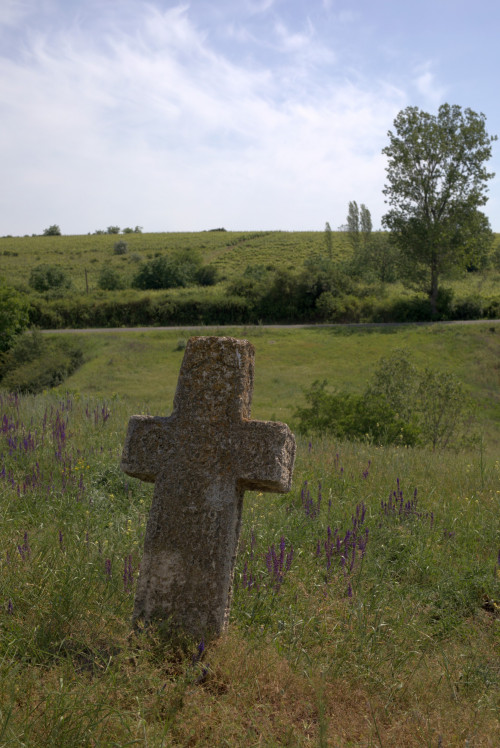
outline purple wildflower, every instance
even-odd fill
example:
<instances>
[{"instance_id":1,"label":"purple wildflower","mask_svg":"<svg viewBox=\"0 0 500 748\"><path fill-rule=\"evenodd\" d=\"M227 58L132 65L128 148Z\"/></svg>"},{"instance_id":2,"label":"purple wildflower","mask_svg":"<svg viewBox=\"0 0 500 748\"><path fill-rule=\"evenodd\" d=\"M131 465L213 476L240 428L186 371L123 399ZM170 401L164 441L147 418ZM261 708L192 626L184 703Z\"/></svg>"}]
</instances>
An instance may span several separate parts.
<instances>
[{"instance_id":1,"label":"purple wildflower","mask_svg":"<svg viewBox=\"0 0 500 748\"><path fill-rule=\"evenodd\" d=\"M29 533L25 532L24 535L23 545L18 545L18 549L19 553L20 554L22 559L25 560L30 557L31 551L28 540L28 534Z\"/></svg>"},{"instance_id":2,"label":"purple wildflower","mask_svg":"<svg viewBox=\"0 0 500 748\"><path fill-rule=\"evenodd\" d=\"M285 574L290 570L293 558L293 546L290 547L290 551L285 556L286 546L286 542L283 536L280 539L280 551L278 556L274 544L268 549L265 558L267 571L274 584L276 591L278 591L284 579Z\"/></svg>"}]
</instances>

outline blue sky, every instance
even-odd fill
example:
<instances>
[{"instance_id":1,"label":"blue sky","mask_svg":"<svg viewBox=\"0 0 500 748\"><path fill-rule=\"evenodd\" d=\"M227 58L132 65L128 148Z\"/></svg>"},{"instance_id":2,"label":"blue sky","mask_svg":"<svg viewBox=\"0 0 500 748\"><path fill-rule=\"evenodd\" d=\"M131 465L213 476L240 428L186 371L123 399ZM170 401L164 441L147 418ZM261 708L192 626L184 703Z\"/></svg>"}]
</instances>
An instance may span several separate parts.
<instances>
[{"instance_id":1,"label":"blue sky","mask_svg":"<svg viewBox=\"0 0 500 748\"><path fill-rule=\"evenodd\" d=\"M440 103L458 104L486 114L489 134L500 134L499 57L500 4L495 0L311 0L149 0L0 0L0 235L39 233L56 222L65 234L88 233L111 225L143 227L144 231L194 231L224 226L227 230L322 230L328 220L333 230L345 222L349 200L368 205L376 228L384 212L385 160L381 153L397 112L410 105L435 113ZM494 230L500 231L500 145L495 143L489 167L499 175L490 182L490 199L485 209Z\"/></svg>"}]
</instances>

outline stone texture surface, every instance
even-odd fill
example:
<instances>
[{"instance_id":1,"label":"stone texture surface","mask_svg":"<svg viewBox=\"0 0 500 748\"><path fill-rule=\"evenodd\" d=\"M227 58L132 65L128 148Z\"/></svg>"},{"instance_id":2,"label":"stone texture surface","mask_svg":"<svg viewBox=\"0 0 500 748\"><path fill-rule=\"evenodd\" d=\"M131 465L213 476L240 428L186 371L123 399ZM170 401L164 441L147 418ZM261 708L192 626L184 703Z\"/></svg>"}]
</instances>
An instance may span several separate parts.
<instances>
[{"instance_id":1,"label":"stone texture surface","mask_svg":"<svg viewBox=\"0 0 500 748\"><path fill-rule=\"evenodd\" d=\"M134 606L133 619L171 618L172 622L194 636L218 635L227 624L234 568L240 528L244 490L285 492L290 490L295 456L295 439L287 424L250 420L254 367L254 348L248 341L225 337L193 337L188 342L180 372L172 415L168 417L133 416L130 420L122 457L122 469L129 475L155 483L153 501L147 525L144 551Z\"/></svg>"}]
</instances>

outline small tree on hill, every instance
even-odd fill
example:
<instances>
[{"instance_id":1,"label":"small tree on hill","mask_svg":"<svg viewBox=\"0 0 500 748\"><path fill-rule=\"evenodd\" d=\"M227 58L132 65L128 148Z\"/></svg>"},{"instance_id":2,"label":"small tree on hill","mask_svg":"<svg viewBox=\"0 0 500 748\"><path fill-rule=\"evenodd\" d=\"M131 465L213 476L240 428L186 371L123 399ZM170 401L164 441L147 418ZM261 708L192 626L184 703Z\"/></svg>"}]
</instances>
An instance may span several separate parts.
<instances>
[{"instance_id":1,"label":"small tree on hill","mask_svg":"<svg viewBox=\"0 0 500 748\"><path fill-rule=\"evenodd\" d=\"M44 228L43 235L46 236L60 236L61 234L61 230L59 226L55 224L54 224L45 229Z\"/></svg>"},{"instance_id":2,"label":"small tree on hill","mask_svg":"<svg viewBox=\"0 0 500 748\"><path fill-rule=\"evenodd\" d=\"M327 256L332 259L332 231L329 222L326 222L324 232L324 236Z\"/></svg>"},{"instance_id":3,"label":"small tree on hill","mask_svg":"<svg viewBox=\"0 0 500 748\"><path fill-rule=\"evenodd\" d=\"M349 204L347 220L347 231L349 235L349 239L354 251L358 250L361 246L365 246L368 244L372 230L372 221L370 212L364 203L359 206L356 201L350 201Z\"/></svg>"},{"instance_id":4,"label":"small tree on hill","mask_svg":"<svg viewBox=\"0 0 500 748\"><path fill-rule=\"evenodd\" d=\"M362 204L360 206L360 229L363 239L366 243L370 236L372 231L372 221L370 212L366 205Z\"/></svg>"},{"instance_id":5,"label":"small tree on hill","mask_svg":"<svg viewBox=\"0 0 500 748\"><path fill-rule=\"evenodd\" d=\"M355 252L359 246L360 242L360 228L359 209L356 201L350 201L349 204L347 220L347 231L349 236L349 240Z\"/></svg>"}]
</instances>

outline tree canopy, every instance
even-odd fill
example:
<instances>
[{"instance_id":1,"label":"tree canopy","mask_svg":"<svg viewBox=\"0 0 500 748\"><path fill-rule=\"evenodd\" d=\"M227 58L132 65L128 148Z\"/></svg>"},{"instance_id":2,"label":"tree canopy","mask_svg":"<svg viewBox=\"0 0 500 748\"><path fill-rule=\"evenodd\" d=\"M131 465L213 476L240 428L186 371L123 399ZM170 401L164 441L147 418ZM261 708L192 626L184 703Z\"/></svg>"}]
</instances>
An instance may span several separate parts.
<instances>
[{"instance_id":1,"label":"tree canopy","mask_svg":"<svg viewBox=\"0 0 500 748\"><path fill-rule=\"evenodd\" d=\"M44 229L43 234L45 236L60 236L61 234L61 230L59 226L59 225L54 224Z\"/></svg>"},{"instance_id":2,"label":"tree canopy","mask_svg":"<svg viewBox=\"0 0 500 748\"><path fill-rule=\"evenodd\" d=\"M464 268L482 254L493 238L488 219L478 209L487 203L487 182L495 175L486 169L485 164L491 157L492 143L497 138L486 133L485 115L455 105L443 104L435 116L411 106L399 113L394 122L394 131L388 131L389 145L382 151L388 157L387 178L384 194L390 208L381 221L389 230L400 251L401 264L400 273L409 283L427 293L434 313L436 312L440 279L454 270Z\"/></svg>"}]
</instances>

